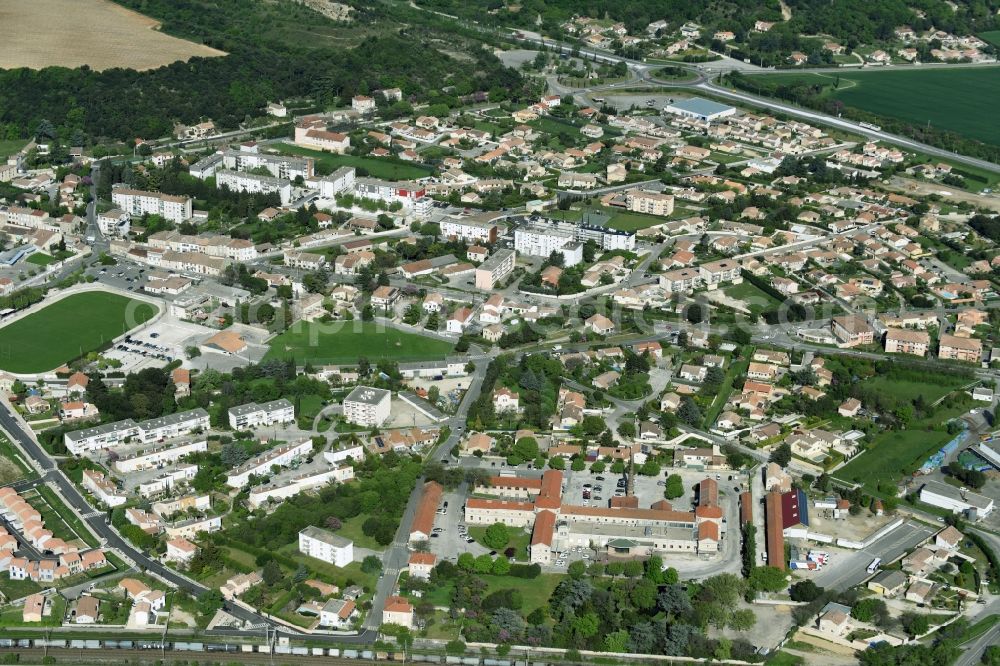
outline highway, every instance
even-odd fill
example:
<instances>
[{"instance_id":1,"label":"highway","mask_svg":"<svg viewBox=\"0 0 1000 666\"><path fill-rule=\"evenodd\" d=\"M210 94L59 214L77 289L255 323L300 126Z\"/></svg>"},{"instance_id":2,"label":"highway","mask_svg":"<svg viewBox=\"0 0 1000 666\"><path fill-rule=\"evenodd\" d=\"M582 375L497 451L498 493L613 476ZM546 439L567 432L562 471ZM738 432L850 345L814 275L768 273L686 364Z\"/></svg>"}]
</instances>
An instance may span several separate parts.
<instances>
[{"instance_id":1,"label":"highway","mask_svg":"<svg viewBox=\"0 0 1000 666\"><path fill-rule=\"evenodd\" d=\"M652 64L586 48L580 48L524 32L524 37L515 41L543 44L547 47L568 54L575 50L588 58L610 63L625 62L637 76L637 80L609 86L600 86L592 89L607 91L617 88L623 90L631 85L652 84L665 87L705 93L800 118L819 124L834 127L937 157L945 158L1000 174L1000 165L939 148L898 135L862 127L859 123L798 107L776 100L757 96L723 87L711 82L711 77L721 73L717 65L692 65L680 62L675 65L689 70L696 75L696 80L683 82L656 79L652 73L665 65ZM746 69L741 63L737 66L729 62L725 69ZM573 89L574 94L583 94L593 90L587 88ZM769 71L753 67L753 72Z\"/></svg>"}]
</instances>

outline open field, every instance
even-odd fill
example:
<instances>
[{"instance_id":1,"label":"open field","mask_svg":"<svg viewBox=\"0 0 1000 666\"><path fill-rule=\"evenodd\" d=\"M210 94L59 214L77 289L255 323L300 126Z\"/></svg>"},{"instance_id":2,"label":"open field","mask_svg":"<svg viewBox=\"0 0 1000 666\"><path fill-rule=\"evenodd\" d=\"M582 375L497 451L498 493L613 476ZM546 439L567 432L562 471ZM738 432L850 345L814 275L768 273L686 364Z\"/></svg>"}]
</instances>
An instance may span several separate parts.
<instances>
[{"instance_id":1,"label":"open field","mask_svg":"<svg viewBox=\"0 0 1000 666\"><path fill-rule=\"evenodd\" d=\"M22 454L19 450L15 448L5 436L0 436L0 485L6 485L25 478L36 476L34 470L29 467Z\"/></svg>"},{"instance_id":2,"label":"open field","mask_svg":"<svg viewBox=\"0 0 1000 666\"><path fill-rule=\"evenodd\" d=\"M73 294L27 315L0 329L0 368L13 373L36 373L48 371L99 347L124 332L152 318L155 314L154 307L146 302L107 292L95 291Z\"/></svg>"},{"instance_id":3,"label":"open field","mask_svg":"<svg viewBox=\"0 0 1000 666\"><path fill-rule=\"evenodd\" d=\"M14 139L10 140L0 140L0 159L4 159L20 151L27 143L27 141L22 139Z\"/></svg>"},{"instance_id":4,"label":"open field","mask_svg":"<svg viewBox=\"0 0 1000 666\"><path fill-rule=\"evenodd\" d=\"M352 166L359 170L364 169L371 177L391 180L402 180L422 178L430 175L430 170L420 166L408 164L404 164L386 159L334 154L300 147L286 143L281 143L278 147L281 152L294 155L313 157L319 172L331 172L342 166Z\"/></svg>"},{"instance_id":5,"label":"open field","mask_svg":"<svg viewBox=\"0 0 1000 666\"><path fill-rule=\"evenodd\" d=\"M345 364L356 363L361 356L373 361L384 359L399 361L412 361L442 358L451 352L452 345L445 341L433 339L368 322L354 320L334 324L298 323L269 342L270 348L265 358L286 358L294 356L298 363L310 362L316 364Z\"/></svg>"},{"instance_id":6,"label":"open field","mask_svg":"<svg viewBox=\"0 0 1000 666\"><path fill-rule=\"evenodd\" d=\"M960 379L953 379L949 377L936 377L934 383L892 379L880 376L876 376L866 380L865 385L885 394L893 396L900 399L912 401L921 395L927 403L932 403L967 382Z\"/></svg>"},{"instance_id":7,"label":"open field","mask_svg":"<svg viewBox=\"0 0 1000 666\"><path fill-rule=\"evenodd\" d=\"M846 105L884 116L951 131L994 145L1000 145L1000 127L995 120L996 109L1000 103L1000 70L992 67L939 69L914 69L836 73L832 74L810 73L768 74L760 80L775 83L805 82L825 87L823 93L834 97Z\"/></svg>"},{"instance_id":8,"label":"open field","mask_svg":"<svg viewBox=\"0 0 1000 666\"><path fill-rule=\"evenodd\" d=\"M0 69L24 68L39 69L50 66L74 68L86 65L97 71L117 67L141 70L154 69L179 60L186 61L193 57L213 57L226 55L220 51L161 33L157 21L106 0L5 0L0 7Z\"/></svg>"},{"instance_id":9,"label":"open field","mask_svg":"<svg viewBox=\"0 0 1000 666\"><path fill-rule=\"evenodd\" d=\"M872 440L867 449L833 474L838 479L862 484L872 491L877 490L879 481L897 481L912 474L935 452L955 436L943 429L943 424L967 410L965 406L948 410L942 409L929 418L913 422L908 429L882 432ZM942 427L938 430L927 430L931 427Z\"/></svg>"},{"instance_id":10,"label":"open field","mask_svg":"<svg viewBox=\"0 0 1000 666\"><path fill-rule=\"evenodd\" d=\"M1000 30L994 30L981 33L977 35L979 38L995 46L1000 47Z\"/></svg>"}]
</instances>

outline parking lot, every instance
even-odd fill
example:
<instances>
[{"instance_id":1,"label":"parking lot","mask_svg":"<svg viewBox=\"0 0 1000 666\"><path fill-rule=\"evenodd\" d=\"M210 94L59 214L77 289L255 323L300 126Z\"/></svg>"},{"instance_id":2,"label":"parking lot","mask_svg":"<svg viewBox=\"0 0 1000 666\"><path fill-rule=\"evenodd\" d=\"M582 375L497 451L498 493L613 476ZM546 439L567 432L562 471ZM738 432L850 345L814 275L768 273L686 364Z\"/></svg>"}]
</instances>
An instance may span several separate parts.
<instances>
[{"instance_id":1,"label":"parking lot","mask_svg":"<svg viewBox=\"0 0 1000 666\"><path fill-rule=\"evenodd\" d=\"M475 556L490 552L486 548L475 542L468 536L464 522L464 513L463 508L465 500L461 492L454 491L444 493L442 502L435 517L434 528L430 540L431 552L437 554L440 559L446 559L454 562L461 553L470 553Z\"/></svg>"},{"instance_id":2,"label":"parking lot","mask_svg":"<svg viewBox=\"0 0 1000 666\"><path fill-rule=\"evenodd\" d=\"M149 367L161 367L175 359L183 359L185 346L195 345L206 335L211 333L210 329L194 324L175 320L168 314L149 326L129 335L105 353L106 357L121 360L125 371L136 371Z\"/></svg>"}]
</instances>

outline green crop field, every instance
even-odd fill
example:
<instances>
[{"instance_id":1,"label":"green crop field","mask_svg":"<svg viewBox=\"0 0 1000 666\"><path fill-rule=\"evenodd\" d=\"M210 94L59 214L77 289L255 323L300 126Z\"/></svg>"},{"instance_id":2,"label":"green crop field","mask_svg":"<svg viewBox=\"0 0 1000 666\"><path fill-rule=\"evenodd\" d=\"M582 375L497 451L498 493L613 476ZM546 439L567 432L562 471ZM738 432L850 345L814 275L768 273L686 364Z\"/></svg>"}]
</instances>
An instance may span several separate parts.
<instances>
[{"instance_id":1,"label":"green crop field","mask_svg":"<svg viewBox=\"0 0 1000 666\"><path fill-rule=\"evenodd\" d=\"M444 341L406 332L369 322L360 322L356 320L332 324L300 323L272 339L265 358L285 358L294 357L299 363L310 362L316 364L355 364L361 356L374 362L381 359L400 361L416 361L442 358L451 352L453 345Z\"/></svg>"},{"instance_id":2,"label":"green crop field","mask_svg":"<svg viewBox=\"0 0 1000 666\"><path fill-rule=\"evenodd\" d=\"M153 305L113 293L96 291L74 294L34 312L0 329L0 369L15 373L36 373L48 371L84 354L97 349L117 336L155 316L157 310Z\"/></svg>"},{"instance_id":3,"label":"green crop field","mask_svg":"<svg viewBox=\"0 0 1000 666\"><path fill-rule=\"evenodd\" d=\"M759 75L762 82L789 83L800 81L828 86L825 92L849 106L885 116L955 132L991 144L1000 145L1000 123L996 123L996 111L1000 104L1000 69L989 67L939 69L898 69L824 74L803 72L799 73ZM839 78L839 88L832 88Z\"/></svg>"},{"instance_id":4,"label":"green crop field","mask_svg":"<svg viewBox=\"0 0 1000 666\"><path fill-rule=\"evenodd\" d=\"M430 175L431 171L424 167L416 165L403 163L383 158L376 158L347 155L339 155L300 147L282 142L278 147L281 152L296 155L314 158L319 171L331 172L340 167L347 166L352 166L358 169L364 169L371 177L392 180L404 180L422 178Z\"/></svg>"},{"instance_id":5,"label":"green crop field","mask_svg":"<svg viewBox=\"0 0 1000 666\"><path fill-rule=\"evenodd\" d=\"M981 33L977 36L981 39L995 46L1000 47L1000 30L994 30Z\"/></svg>"}]
</instances>

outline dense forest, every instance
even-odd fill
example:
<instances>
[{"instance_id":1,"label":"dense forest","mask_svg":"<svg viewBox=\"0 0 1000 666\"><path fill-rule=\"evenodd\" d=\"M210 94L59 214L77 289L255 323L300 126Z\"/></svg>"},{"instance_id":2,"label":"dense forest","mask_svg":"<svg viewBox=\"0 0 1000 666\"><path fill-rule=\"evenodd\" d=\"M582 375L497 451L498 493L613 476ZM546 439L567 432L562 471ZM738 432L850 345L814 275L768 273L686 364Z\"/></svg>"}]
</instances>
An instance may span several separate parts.
<instances>
[{"instance_id":1,"label":"dense forest","mask_svg":"<svg viewBox=\"0 0 1000 666\"><path fill-rule=\"evenodd\" d=\"M460 96L486 90L494 100L518 95L524 85L519 75L503 65L483 44L446 31L447 25L432 25L423 13L411 9L400 17L385 13L405 11L392 5L376 8L357 2L354 22L344 27L296 3L271 4L256 0L120 0L122 4L162 21L163 31L226 51L229 56L193 59L145 72L117 68L98 73L86 67L75 69L52 67L38 71L19 69L0 72L0 138L31 138L43 121L50 121L64 142L132 141L136 137L157 137L169 135L175 122L192 124L209 117L221 128L234 128L251 116L260 116L267 101L308 97L325 106L385 87L400 87L413 100L457 106ZM408 21L404 29L402 19L415 16L426 23Z\"/></svg>"},{"instance_id":2,"label":"dense forest","mask_svg":"<svg viewBox=\"0 0 1000 666\"><path fill-rule=\"evenodd\" d=\"M675 27L692 20L707 28L732 30L739 38L749 31L757 20L780 21L782 17L778 0L645 0L641 2L619 2L615 0L527 0L516 5L490 0L420 0L418 5L439 11L471 17L486 23L502 25L517 25L554 35L561 31L560 25L574 15L622 21L631 33L641 33L650 22L665 20ZM854 41L868 43L891 36L895 26L910 25L916 29L936 28L963 35L994 28L1000 0L956 0L957 9L953 9L944 0L786 0L792 14L789 27L794 34L828 34L844 42Z\"/></svg>"}]
</instances>

